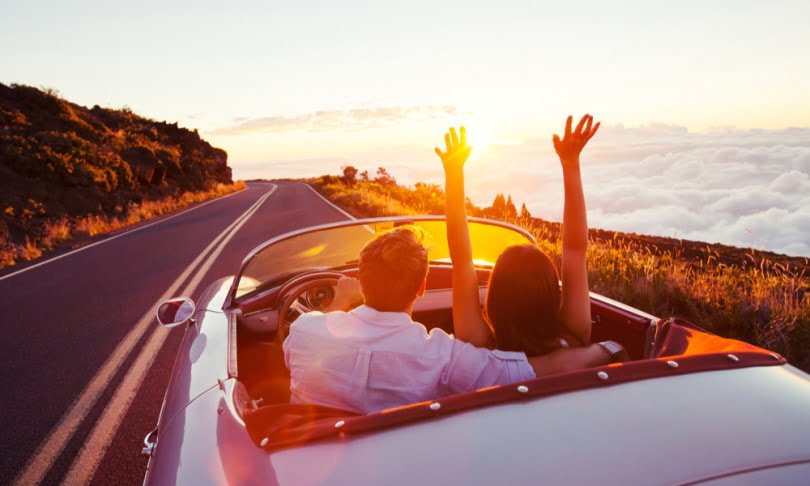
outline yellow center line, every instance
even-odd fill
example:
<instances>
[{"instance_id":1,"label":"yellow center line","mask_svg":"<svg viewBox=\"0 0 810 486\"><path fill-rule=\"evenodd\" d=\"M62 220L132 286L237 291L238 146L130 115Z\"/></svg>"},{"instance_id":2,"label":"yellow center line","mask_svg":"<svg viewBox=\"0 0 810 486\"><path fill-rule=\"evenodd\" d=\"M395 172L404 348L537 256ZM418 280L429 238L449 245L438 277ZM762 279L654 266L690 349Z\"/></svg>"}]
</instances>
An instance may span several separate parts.
<instances>
[{"instance_id":1,"label":"yellow center line","mask_svg":"<svg viewBox=\"0 0 810 486\"><path fill-rule=\"evenodd\" d=\"M264 201L278 187L274 185L271 189L213 240L165 291L153 306L151 306L116 348L48 435L38 447L22 470L14 480L14 485L34 485L40 483L86 416L108 385L134 347L152 325L154 308L165 300L173 296L180 286L213 248L235 227Z\"/></svg>"}]
</instances>

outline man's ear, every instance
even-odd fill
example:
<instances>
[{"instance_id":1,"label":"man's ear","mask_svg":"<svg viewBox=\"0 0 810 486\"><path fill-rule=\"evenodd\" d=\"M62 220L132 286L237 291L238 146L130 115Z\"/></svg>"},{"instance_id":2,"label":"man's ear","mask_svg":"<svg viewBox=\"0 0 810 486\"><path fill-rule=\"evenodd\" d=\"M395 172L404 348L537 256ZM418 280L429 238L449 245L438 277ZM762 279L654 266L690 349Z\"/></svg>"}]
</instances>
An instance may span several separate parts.
<instances>
[{"instance_id":1,"label":"man's ear","mask_svg":"<svg viewBox=\"0 0 810 486\"><path fill-rule=\"evenodd\" d=\"M420 285L417 290L417 297L422 297L426 291L427 279L426 277L420 284Z\"/></svg>"}]
</instances>

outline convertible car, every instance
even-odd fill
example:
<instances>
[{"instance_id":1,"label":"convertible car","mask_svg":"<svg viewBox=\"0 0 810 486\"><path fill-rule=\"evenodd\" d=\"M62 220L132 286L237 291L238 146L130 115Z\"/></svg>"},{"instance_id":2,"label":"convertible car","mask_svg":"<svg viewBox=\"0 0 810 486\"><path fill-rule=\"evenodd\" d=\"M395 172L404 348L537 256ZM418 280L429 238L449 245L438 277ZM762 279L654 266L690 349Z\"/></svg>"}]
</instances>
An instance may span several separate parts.
<instances>
[{"instance_id":1,"label":"convertible car","mask_svg":"<svg viewBox=\"0 0 810 486\"><path fill-rule=\"evenodd\" d=\"M281 484L409 484L810 484L810 376L788 364L782 356L746 343L718 337L679 319L661 319L598 295L592 295L593 341L613 340L623 344L632 359L628 362L540 378L532 381L484 389L364 415L324 407L289 403L289 374L283 362L281 340L292 322L302 313L325 308L333 300L336 281L343 275L356 275L360 249L376 232L403 224L417 224L432 236L427 292L414 306L414 320L452 332L451 269L443 217L419 217L354 220L295 231L265 242L248 254L235 276L219 280L206 289L196 304L187 298L171 299L158 308L158 322L186 328L156 429L147 434L143 450L150 458L144 484ZM470 229L482 298L494 260L508 245L535 242L530 234L517 227L489 220L471 219Z\"/></svg>"}]
</instances>

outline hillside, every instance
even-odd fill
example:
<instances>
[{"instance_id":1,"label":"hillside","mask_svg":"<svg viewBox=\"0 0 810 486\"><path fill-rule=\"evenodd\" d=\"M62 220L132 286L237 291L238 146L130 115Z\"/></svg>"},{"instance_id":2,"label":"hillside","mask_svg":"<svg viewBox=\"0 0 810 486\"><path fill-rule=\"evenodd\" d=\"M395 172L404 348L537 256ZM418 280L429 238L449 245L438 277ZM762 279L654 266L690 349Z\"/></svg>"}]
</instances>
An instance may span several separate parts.
<instances>
[{"instance_id":1,"label":"hillside","mask_svg":"<svg viewBox=\"0 0 810 486\"><path fill-rule=\"evenodd\" d=\"M87 108L64 100L52 91L44 91L28 86L0 84L0 267L22 260L34 258L68 239L110 231L205 198L228 192L234 188L226 152L210 145L194 131L179 127L176 123L159 122L138 116L127 109Z\"/></svg>"},{"instance_id":2,"label":"hillside","mask_svg":"<svg viewBox=\"0 0 810 486\"><path fill-rule=\"evenodd\" d=\"M783 353L793 364L810 371L810 263L807 259L721 245L662 237L629 234L591 228L588 254L589 282L593 291L661 317L680 316L721 335L747 341ZM444 193L442 187L434 184L417 183L412 187L403 187L382 167L374 178L347 167L343 176L328 175L305 180L326 197L359 217L444 213ZM519 211L511 197L498 194L490 207L478 207L468 201L469 215L505 220L520 225L534 234L541 248L559 264L561 255L560 224L531 217L524 205Z\"/></svg>"}]
</instances>

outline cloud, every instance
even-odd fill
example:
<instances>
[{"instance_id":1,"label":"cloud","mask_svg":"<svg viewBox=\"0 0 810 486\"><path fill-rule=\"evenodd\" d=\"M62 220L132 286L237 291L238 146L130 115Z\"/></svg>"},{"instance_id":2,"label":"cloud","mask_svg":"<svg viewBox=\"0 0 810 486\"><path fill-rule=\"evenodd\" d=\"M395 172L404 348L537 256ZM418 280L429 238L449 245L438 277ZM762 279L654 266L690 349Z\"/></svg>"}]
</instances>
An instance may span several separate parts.
<instances>
[{"instance_id":1,"label":"cloud","mask_svg":"<svg viewBox=\"0 0 810 486\"><path fill-rule=\"evenodd\" d=\"M745 130L726 128L696 134L679 125L656 124L640 127L604 126L582 154L582 172L590 227L672 237L767 250L797 256L810 256L810 128L789 128L778 130ZM554 221L561 221L563 209L562 173L549 136L507 145L492 145L485 151L475 152L467 165L467 195L477 204L490 204L496 193L510 193L517 205L524 201L533 215ZM341 165L350 164L373 173L381 164L402 183L409 184L419 181L443 183L443 173L429 143L417 146L376 147L370 152L346 153L338 157L317 157L272 161L234 168L238 176L300 177L338 172ZM430 109L387 108L308 115L287 120L281 126L326 127L340 119L340 130L388 122L398 116L440 116Z\"/></svg>"},{"instance_id":2,"label":"cloud","mask_svg":"<svg viewBox=\"0 0 810 486\"><path fill-rule=\"evenodd\" d=\"M236 118L232 126L222 128L211 131L211 135L241 135L255 133L301 131L350 130L383 126L406 120L422 120L455 115L459 112L452 106L418 106L402 107L394 106L392 107L380 107L362 108L347 110L324 110L296 116L274 116L251 118Z\"/></svg>"},{"instance_id":3,"label":"cloud","mask_svg":"<svg viewBox=\"0 0 810 486\"><path fill-rule=\"evenodd\" d=\"M582 169L590 226L607 229L722 243L773 251L798 256L810 256L810 128L789 128L781 130L754 130L720 129L704 133L691 133L683 126L657 124L637 128L605 127L585 150L582 159ZM487 195L486 202L497 192L509 192L516 201L523 200L535 216L561 221L563 205L562 174L547 141L537 140L508 154L509 164L500 164L498 172L481 168L468 178L471 195Z\"/></svg>"}]
</instances>

